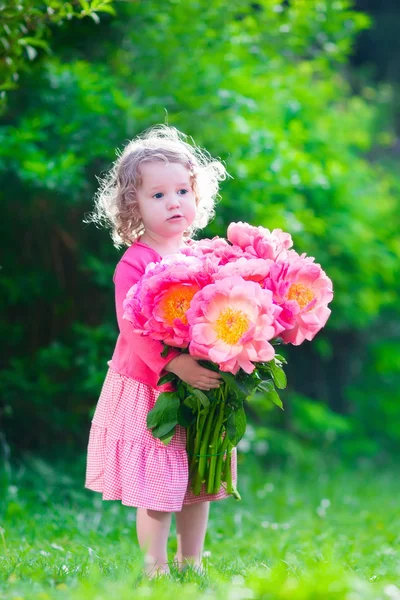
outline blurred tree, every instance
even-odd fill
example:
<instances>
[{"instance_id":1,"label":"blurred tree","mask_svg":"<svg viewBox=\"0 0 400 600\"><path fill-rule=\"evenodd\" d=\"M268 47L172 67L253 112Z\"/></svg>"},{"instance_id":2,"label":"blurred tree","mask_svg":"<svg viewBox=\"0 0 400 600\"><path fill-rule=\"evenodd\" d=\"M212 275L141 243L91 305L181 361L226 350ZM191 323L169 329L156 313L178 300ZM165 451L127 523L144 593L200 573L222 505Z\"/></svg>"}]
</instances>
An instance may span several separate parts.
<instances>
[{"instance_id":1,"label":"blurred tree","mask_svg":"<svg viewBox=\"0 0 400 600\"><path fill-rule=\"evenodd\" d=\"M21 72L29 69L30 63L36 59L40 53L51 53L49 42L53 26L62 26L65 22L75 18L82 19L89 16L97 23L101 22L97 13L115 14L112 4L112 0L81 0L69 2L65 2L58 0L45 0L39 6L37 2L30 0L11 0L6 3L0 3L0 18L2 22L2 34L0 48L0 82L1 100L0 109L4 107L6 91L16 88Z\"/></svg>"}]
</instances>

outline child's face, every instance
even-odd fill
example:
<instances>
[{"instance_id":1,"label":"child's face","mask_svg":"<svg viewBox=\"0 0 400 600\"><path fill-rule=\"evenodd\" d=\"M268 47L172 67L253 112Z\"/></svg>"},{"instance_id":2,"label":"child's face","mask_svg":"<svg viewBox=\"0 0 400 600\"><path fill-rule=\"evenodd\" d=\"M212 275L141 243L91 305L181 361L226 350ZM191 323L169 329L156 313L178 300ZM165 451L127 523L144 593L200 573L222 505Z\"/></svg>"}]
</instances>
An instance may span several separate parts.
<instances>
[{"instance_id":1,"label":"child's face","mask_svg":"<svg viewBox=\"0 0 400 600\"><path fill-rule=\"evenodd\" d=\"M190 173L186 167L178 163L147 162L140 165L140 173L142 182L137 192L137 199L142 221L146 232L154 234L162 238L170 238L180 236L193 222L196 215L196 198L192 187Z\"/></svg>"}]
</instances>

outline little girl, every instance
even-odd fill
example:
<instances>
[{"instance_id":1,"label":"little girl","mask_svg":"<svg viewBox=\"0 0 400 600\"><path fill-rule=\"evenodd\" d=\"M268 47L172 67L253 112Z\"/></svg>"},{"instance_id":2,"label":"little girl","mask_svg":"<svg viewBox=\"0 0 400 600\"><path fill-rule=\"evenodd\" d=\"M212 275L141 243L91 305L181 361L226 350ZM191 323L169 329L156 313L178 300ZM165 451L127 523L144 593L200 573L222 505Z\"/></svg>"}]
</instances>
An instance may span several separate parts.
<instances>
[{"instance_id":1,"label":"little girl","mask_svg":"<svg viewBox=\"0 0 400 600\"><path fill-rule=\"evenodd\" d=\"M194 357L172 349L166 358L161 357L162 343L132 332L132 323L123 319L123 302L128 291L141 277L147 265L179 250L197 229L204 227L213 215L218 182L227 176L224 166L184 140L184 136L174 128L159 126L151 129L128 144L100 186L91 220L111 227L115 246L125 244L128 248L117 265L114 275L116 306L119 335L92 422L89 440L85 488L102 493L103 500L120 500L124 505L137 507L136 527L139 545L145 553L146 574L168 573L167 545L172 513L175 513L178 548L175 558L180 569L187 561L200 568L209 512L209 502L228 497L222 485L217 494L207 494L204 485L199 496L195 496L190 489L186 448L186 430L179 425L170 443L166 446L146 429L146 415L153 407L160 392L172 389L170 384L158 387L157 380L167 372L172 372L189 384L202 390L209 390L220 386L220 375L200 366ZM233 480L236 484L236 455L233 451L231 462Z\"/></svg>"}]
</instances>

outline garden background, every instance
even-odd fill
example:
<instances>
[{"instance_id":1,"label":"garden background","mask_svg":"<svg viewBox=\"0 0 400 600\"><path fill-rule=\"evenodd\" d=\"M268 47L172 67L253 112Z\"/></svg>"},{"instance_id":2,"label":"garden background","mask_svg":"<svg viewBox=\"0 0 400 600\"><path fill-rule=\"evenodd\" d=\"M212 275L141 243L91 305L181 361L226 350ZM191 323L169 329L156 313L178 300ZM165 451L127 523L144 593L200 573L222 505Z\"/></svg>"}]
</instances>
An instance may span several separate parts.
<instances>
[{"instance_id":1,"label":"garden background","mask_svg":"<svg viewBox=\"0 0 400 600\"><path fill-rule=\"evenodd\" d=\"M400 6L396 0L262 0L258 2L210 0L35 2L23 1L0 4L1 35L0 196L1 295L0 404L3 496L1 518L17 527L23 546L6 545L7 526L3 525L5 592L22 598L34 575L17 571L36 546L26 531L26 510L45 519L58 500L67 538L72 526L62 510L69 510L69 518L86 505L86 524L98 513L106 530L114 531L113 517L130 522L124 511L105 507L83 490L84 455L90 422L116 338L112 274L122 250L114 249L108 232L84 223L100 176L115 159L115 150L151 125L168 121L225 162L231 177L223 183L216 217L201 236L225 235L227 223L239 220L291 232L296 250L314 256L333 281L335 294L330 321L313 342L282 350L288 360L288 389L282 393L284 412L261 400L247 407L250 426L239 450L239 489L249 512L252 497L283 509L287 496L273 492L285 472L281 489L308 489L321 514L333 501L320 496L319 485L329 485L332 495L356 486L359 504L370 485L380 524L398 490L391 487L399 475L395 460L400 449L400 259L399 160ZM290 593L289 568L279 573L273 599L289 584L289 598L330 598L326 585L318 596L316 580L325 581L306 561ZM375 579L364 571L359 581L382 582L387 597L400 598L395 582L400 570L395 560ZM87 584L86 597L104 584L104 568L93 581L94 556L91 552L86 572L75 577L75 599ZM63 578L72 572L67 564L67 573L38 580L37 594L71 593ZM375 542L390 557L397 556L400 538ZM239 589L256 590L238 567ZM348 580L339 549L336 562L346 575L338 578L334 569L331 581ZM282 568L281 545L271 557ZM372 584L359 596L376 598ZM296 543L284 527L288 548ZM213 528L224 513L218 505ZM358 593L352 582L343 593ZM220 557L233 556L221 546ZM230 519L239 508L233 503ZM217 543L210 533L209 546Z\"/></svg>"}]
</instances>

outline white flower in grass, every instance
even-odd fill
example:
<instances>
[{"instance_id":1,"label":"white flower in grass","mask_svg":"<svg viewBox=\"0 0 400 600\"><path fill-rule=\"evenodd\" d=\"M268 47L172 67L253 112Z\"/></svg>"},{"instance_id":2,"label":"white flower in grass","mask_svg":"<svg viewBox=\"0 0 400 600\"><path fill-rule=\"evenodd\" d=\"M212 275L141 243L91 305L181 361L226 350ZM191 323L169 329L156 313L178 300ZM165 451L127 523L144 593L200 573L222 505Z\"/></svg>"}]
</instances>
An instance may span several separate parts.
<instances>
[{"instance_id":1,"label":"white flower in grass","mask_svg":"<svg viewBox=\"0 0 400 600\"><path fill-rule=\"evenodd\" d=\"M54 543L53 544L52 542L51 547L57 550L64 551L64 548L63 547L58 545Z\"/></svg>"}]
</instances>

